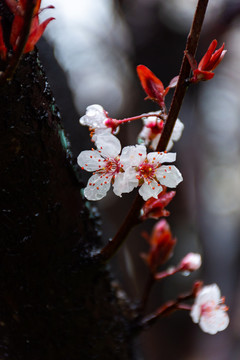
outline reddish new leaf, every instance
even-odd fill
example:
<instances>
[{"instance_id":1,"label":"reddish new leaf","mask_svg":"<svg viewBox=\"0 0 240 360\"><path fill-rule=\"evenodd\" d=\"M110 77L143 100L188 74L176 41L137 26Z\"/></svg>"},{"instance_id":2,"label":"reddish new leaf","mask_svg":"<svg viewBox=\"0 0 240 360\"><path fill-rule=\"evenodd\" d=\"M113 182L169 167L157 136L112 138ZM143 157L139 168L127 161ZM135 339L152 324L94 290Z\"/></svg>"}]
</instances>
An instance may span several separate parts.
<instances>
[{"instance_id":1,"label":"reddish new leaf","mask_svg":"<svg viewBox=\"0 0 240 360\"><path fill-rule=\"evenodd\" d=\"M157 78L150 69L143 65L138 65L137 68L137 72L142 86L147 95L148 95L147 98L157 102L160 106L161 108L165 108L164 97L165 97L164 92L164 87L160 79Z\"/></svg>"}]
</instances>

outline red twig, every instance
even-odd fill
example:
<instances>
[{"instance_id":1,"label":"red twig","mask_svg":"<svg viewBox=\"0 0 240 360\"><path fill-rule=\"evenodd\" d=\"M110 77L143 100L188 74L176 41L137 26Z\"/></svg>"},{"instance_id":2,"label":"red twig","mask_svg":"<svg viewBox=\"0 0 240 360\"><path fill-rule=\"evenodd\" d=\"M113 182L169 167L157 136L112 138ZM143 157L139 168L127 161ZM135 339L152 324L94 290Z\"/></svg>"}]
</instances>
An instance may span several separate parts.
<instances>
[{"instance_id":1,"label":"red twig","mask_svg":"<svg viewBox=\"0 0 240 360\"><path fill-rule=\"evenodd\" d=\"M143 318L138 325L140 329L149 327L150 326L154 324L161 316L165 316L177 310L188 310L188 312L191 308L192 307L187 304L182 304L182 302L190 299L194 297L194 293L192 290L192 292L185 295L183 295L179 296L176 300L169 301L156 310L155 312L148 315Z\"/></svg>"}]
</instances>

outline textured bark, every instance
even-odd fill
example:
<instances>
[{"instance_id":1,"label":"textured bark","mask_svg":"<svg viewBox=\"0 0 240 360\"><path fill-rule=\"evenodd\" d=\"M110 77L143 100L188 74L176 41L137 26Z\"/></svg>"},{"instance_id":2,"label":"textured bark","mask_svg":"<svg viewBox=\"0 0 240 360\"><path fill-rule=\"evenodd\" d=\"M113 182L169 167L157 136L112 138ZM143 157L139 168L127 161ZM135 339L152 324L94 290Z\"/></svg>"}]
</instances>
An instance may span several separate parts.
<instances>
[{"instance_id":1,"label":"textured bark","mask_svg":"<svg viewBox=\"0 0 240 360\"><path fill-rule=\"evenodd\" d=\"M131 340L131 319L128 305L120 303L112 284L107 268L89 262L89 254L100 245L98 218L95 211L81 196L81 185L61 123L58 111L37 55L36 51L22 59L13 80L0 88L0 105L1 121L0 125L1 175L1 222L0 245L0 359L48 360L99 359L132 359Z\"/></svg>"}]
</instances>

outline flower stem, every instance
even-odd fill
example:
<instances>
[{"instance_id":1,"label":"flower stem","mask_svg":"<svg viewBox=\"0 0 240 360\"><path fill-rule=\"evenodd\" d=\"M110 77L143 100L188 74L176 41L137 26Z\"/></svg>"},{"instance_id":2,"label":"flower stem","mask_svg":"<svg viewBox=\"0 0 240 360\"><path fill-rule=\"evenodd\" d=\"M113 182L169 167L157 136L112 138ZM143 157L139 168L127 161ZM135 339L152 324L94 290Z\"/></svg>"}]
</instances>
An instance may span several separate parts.
<instances>
[{"instance_id":1,"label":"flower stem","mask_svg":"<svg viewBox=\"0 0 240 360\"><path fill-rule=\"evenodd\" d=\"M147 114L142 114L137 116L126 118L119 120L118 121L119 124L126 123L124 122L129 122L135 120L141 119L145 117L149 117L153 116L156 117L161 118L161 115L159 114L151 114L145 113Z\"/></svg>"},{"instance_id":2,"label":"flower stem","mask_svg":"<svg viewBox=\"0 0 240 360\"><path fill-rule=\"evenodd\" d=\"M176 121L184 98L187 89L187 85L186 80L189 77L191 68L188 60L186 54L187 53L193 56L195 55L203 22L209 0L199 0L197 6L194 17L192 25L188 36L181 67L178 82L175 90L170 108L166 122L159 142L156 151L164 151L168 144L170 138Z\"/></svg>"},{"instance_id":3,"label":"flower stem","mask_svg":"<svg viewBox=\"0 0 240 360\"><path fill-rule=\"evenodd\" d=\"M194 56L196 51L201 30L206 10L208 4L208 0L198 0L198 2L193 21L188 37L178 81L169 112L157 149L157 151L164 151L167 146L181 106L187 87L185 80L189 77L190 71L190 66L185 53L187 52ZM93 258L102 262L108 262L120 247L131 230L139 221L138 219L140 210L144 202L141 197L137 195L130 210L123 223L112 240L101 250L99 254L95 255Z\"/></svg>"},{"instance_id":4,"label":"flower stem","mask_svg":"<svg viewBox=\"0 0 240 360\"><path fill-rule=\"evenodd\" d=\"M187 304L182 304L182 302L190 299L194 297L194 296L193 292L187 293L189 294L179 296L176 300L169 301L156 310L155 312L148 315L141 319L140 324L139 322L138 327L141 329L148 327L152 325L157 321L159 317L166 315L168 315L173 312L179 309L182 310L191 310L191 306Z\"/></svg>"},{"instance_id":5,"label":"flower stem","mask_svg":"<svg viewBox=\"0 0 240 360\"><path fill-rule=\"evenodd\" d=\"M1 74L0 79L0 85L4 83L5 81L10 80L11 80L17 67L26 44L29 34L31 28L32 20L34 9L36 5L36 0L28 0L26 4L26 7L24 13L24 18L23 27L20 35L16 49L13 54L4 72Z\"/></svg>"}]
</instances>

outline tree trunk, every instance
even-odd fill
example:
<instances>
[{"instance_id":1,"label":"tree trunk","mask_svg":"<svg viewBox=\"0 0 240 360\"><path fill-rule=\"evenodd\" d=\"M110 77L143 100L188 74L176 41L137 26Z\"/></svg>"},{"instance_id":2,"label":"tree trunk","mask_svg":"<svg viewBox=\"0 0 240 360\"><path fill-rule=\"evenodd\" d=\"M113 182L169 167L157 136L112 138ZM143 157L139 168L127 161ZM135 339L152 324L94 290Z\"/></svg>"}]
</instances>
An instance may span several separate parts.
<instances>
[{"instance_id":1,"label":"tree trunk","mask_svg":"<svg viewBox=\"0 0 240 360\"><path fill-rule=\"evenodd\" d=\"M58 110L54 101L36 51L23 57L12 81L5 84L0 88L1 130L0 138L1 158L1 205L0 264L0 359L22 360L44 360L133 359L131 321L132 314L128 305L117 297L117 291L111 284L111 278L106 267L90 262L90 253L100 246L100 237L99 220L94 209L81 195L82 184L79 180L78 170L73 162L67 139L64 134Z\"/></svg>"}]
</instances>

